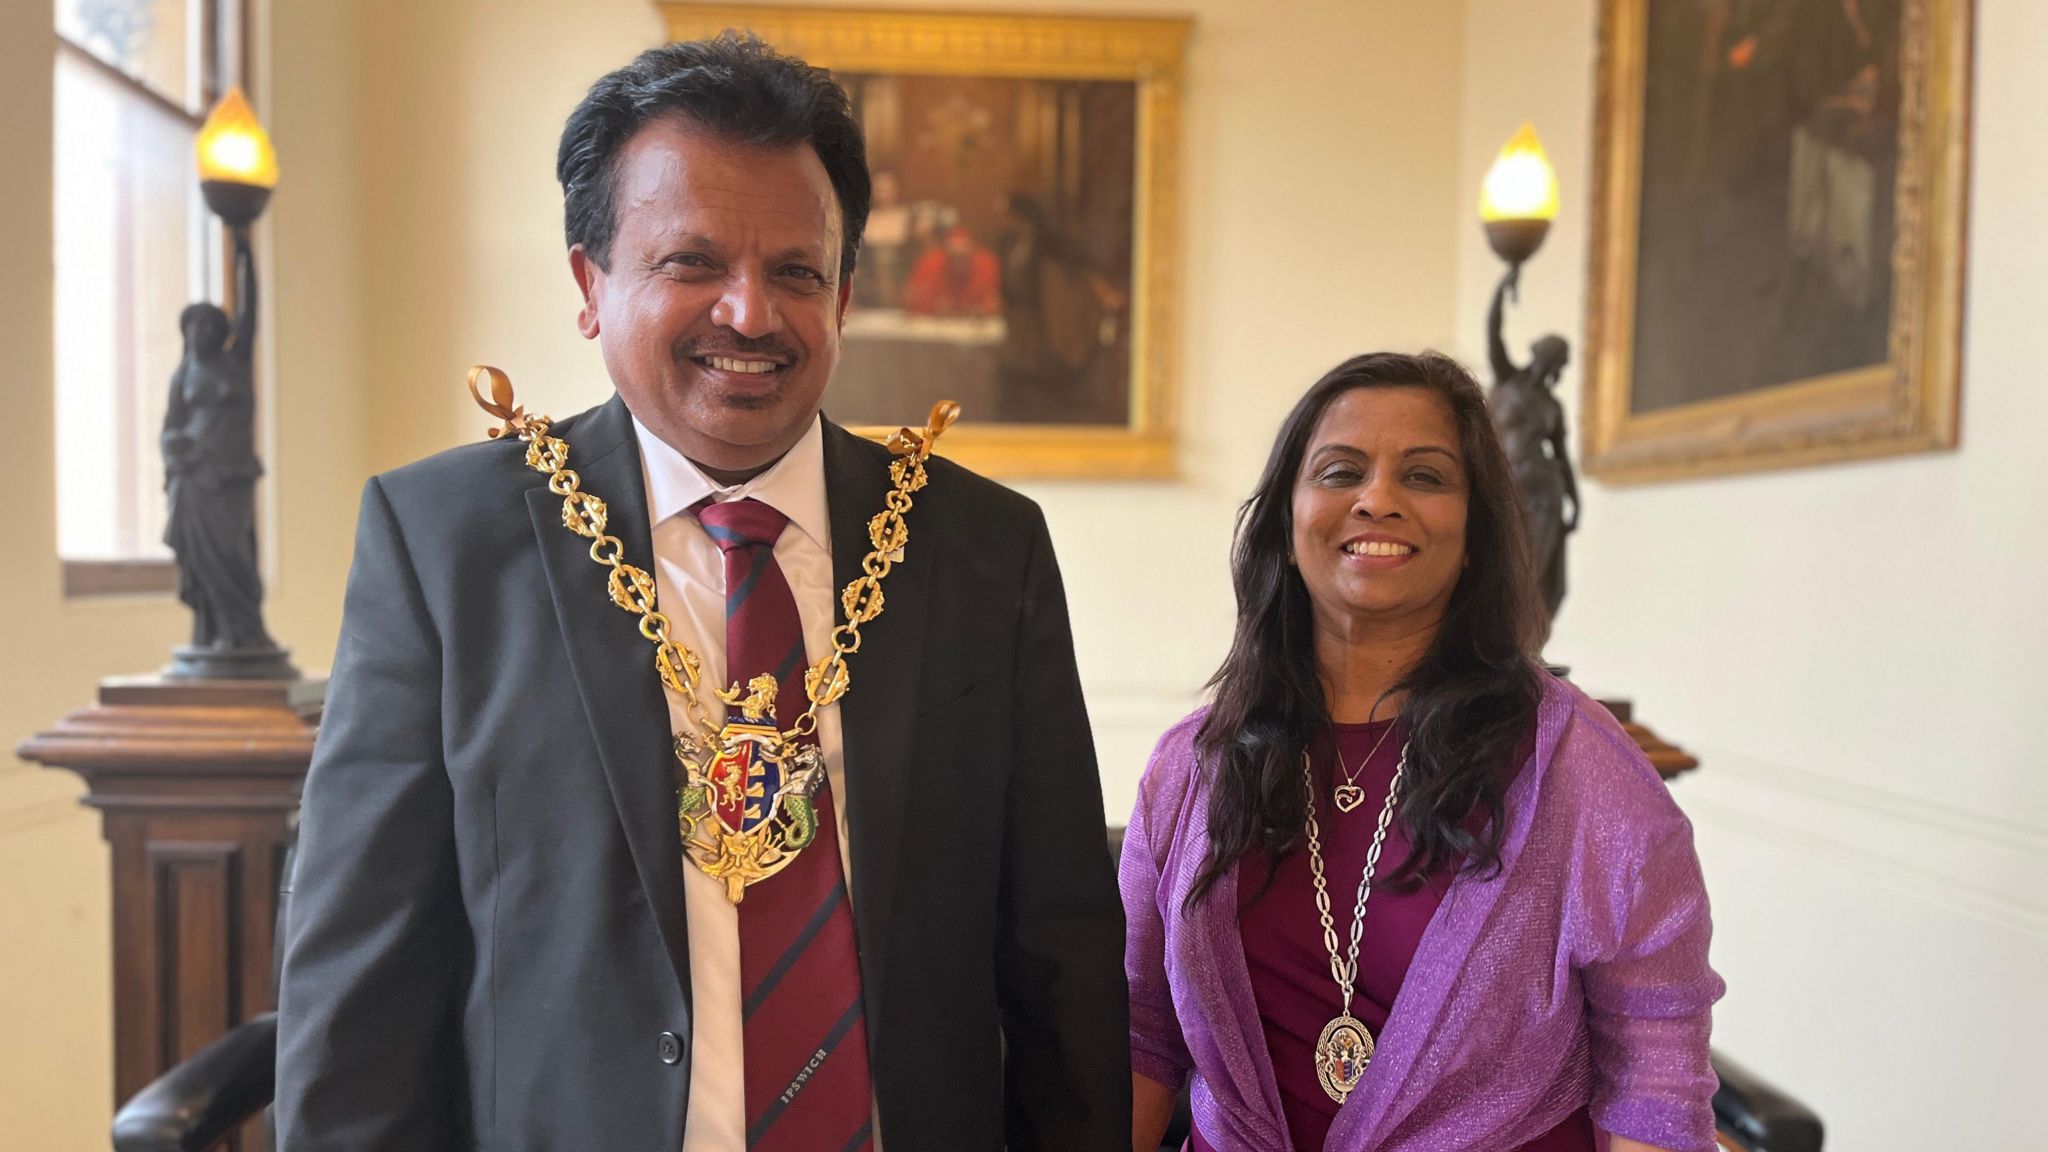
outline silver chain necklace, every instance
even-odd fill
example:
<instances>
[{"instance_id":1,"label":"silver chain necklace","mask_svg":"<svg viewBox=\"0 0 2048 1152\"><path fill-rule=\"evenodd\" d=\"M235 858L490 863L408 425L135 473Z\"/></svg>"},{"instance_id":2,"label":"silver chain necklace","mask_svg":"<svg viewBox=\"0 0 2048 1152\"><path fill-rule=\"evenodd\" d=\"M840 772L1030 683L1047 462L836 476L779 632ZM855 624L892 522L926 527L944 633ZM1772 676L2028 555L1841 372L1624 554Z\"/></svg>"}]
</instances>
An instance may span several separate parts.
<instances>
[{"instance_id":1,"label":"silver chain necklace","mask_svg":"<svg viewBox=\"0 0 2048 1152\"><path fill-rule=\"evenodd\" d=\"M1358 1085L1372 1057L1375 1045L1368 1028L1350 1014L1362 935L1362 925L1374 875L1392 819L1406 765L1408 745L1404 742L1368 851L1357 893L1347 955L1340 956L1326 881L1315 804L1315 789L1307 750L1302 754L1303 774L1308 797L1306 820L1310 865L1331 973L1341 992L1340 1013L1323 1028L1315 1048L1316 1071L1324 1092L1341 1105Z\"/></svg>"}]
</instances>

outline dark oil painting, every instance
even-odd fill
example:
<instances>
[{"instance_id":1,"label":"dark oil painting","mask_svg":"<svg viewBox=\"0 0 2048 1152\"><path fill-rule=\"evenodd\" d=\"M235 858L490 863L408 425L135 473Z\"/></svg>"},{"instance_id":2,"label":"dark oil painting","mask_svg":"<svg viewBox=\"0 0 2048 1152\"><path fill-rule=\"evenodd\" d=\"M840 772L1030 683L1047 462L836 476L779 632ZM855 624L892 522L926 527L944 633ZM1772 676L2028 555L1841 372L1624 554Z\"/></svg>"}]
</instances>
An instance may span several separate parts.
<instances>
[{"instance_id":1,"label":"dark oil painting","mask_svg":"<svg viewBox=\"0 0 2048 1152\"><path fill-rule=\"evenodd\" d=\"M1649 412L1884 364L1892 312L1896 187L1899 163L1901 0L1653 0L1648 4L1640 207L1631 409Z\"/></svg>"},{"instance_id":2,"label":"dark oil painting","mask_svg":"<svg viewBox=\"0 0 2048 1152\"><path fill-rule=\"evenodd\" d=\"M1136 169L1136 82L834 73L849 91L866 135L874 194L837 371L826 404L834 420L853 425L916 424L938 398L956 399L976 422L1069 425L1125 425L1131 418L1131 309Z\"/></svg>"}]
</instances>

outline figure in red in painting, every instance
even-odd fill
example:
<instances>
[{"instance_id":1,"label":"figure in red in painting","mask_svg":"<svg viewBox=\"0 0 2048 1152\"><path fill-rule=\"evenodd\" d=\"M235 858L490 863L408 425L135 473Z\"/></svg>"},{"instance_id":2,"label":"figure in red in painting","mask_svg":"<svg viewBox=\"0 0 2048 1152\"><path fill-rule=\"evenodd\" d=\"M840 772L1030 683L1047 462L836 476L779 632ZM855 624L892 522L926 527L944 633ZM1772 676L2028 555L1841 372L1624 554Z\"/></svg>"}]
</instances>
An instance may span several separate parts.
<instances>
[{"instance_id":1,"label":"figure in red in painting","mask_svg":"<svg viewBox=\"0 0 2048 1152\"><path fill-rule=\"evenodd\" d=\"M903 309L910 314L948 316L990 316L1001 310L1001 265L994 253L977 243L966 226L956 226L946 234L943 244L924 253L913 267L903 295Z\"/></svg>"}]
</instances>

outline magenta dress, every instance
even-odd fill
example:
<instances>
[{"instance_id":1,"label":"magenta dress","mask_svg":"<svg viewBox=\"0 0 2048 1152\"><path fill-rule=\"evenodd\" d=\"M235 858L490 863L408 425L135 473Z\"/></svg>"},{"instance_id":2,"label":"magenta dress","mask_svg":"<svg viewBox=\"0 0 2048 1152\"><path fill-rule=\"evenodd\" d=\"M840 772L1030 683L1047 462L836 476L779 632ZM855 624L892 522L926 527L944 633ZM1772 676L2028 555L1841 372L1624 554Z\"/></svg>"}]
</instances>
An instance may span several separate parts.
<instances>
[{"instance_id":1,"label":"magenta dress","mask_svg":"<svg viewBox=\"0 0 2048 1152\"><path fill-rule=\"evenodd\" d=\"M1330 973L1329 957L1315 901L1308 852L1304 846L1282 858L1262 897L1270 866L1262 855L1246 859L1238 867L1237 892L1246 905L1240 917L1243 952L1293 1147L1300 1152L1322 1151L1339 1107L1322 1089L1312 1064L1314 1044L1336 1009L1339 990ZM1340 948L1347 948L1359 879L1400 753L1401 732L1388 733L1392 720L1369 724L1334 725L1342 759L1364 791L1364 801L1347 814L1336 809L1333 797L1339 774L1327 737L1311 746L1317 813L1332 914ZM1351 1012L1378 1038L1421 940L1454 874L1446 870L1410 891L1374 884L1364 924ZM1594 1131L1583 1106L1543 1136L1519 1146L1518 1152L1595 1152ZM1398 818L1391 823L1375 877L1390 877L1412 849ZM1196 1152L1212 1152L1198 1130L1191 1143Z\"/></svg>"}]
</instances>

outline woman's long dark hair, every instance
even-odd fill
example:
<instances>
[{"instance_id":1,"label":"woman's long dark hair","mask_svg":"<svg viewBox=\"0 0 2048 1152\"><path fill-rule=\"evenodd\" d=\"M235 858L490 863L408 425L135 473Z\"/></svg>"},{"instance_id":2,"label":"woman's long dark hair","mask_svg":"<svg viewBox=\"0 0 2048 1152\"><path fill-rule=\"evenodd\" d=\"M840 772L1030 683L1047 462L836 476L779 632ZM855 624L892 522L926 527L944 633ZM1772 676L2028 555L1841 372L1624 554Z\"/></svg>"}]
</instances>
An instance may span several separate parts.
<instances>
[{"instance_id":1,"label":"woman's long dark hair","mask_svg":"<svg viewBox=\"0 0 2048 1152\"><path fill-rule=\"evenodd\" d=\"M1274 863L1303 840L1306 803L1299 766L1306 746L1331 722L1314 655L1309 593L1292 558L1292 495L1310 438L1327 407L1341 395L1358 388L1419 387L1443 399L1458 429L1469 494L1465 544L1467 560L1436 637L1417 665L1396 685L1409 694L1401 713L1408 735L1408 759L1399 814L1413 851L1385 883L1410 885L1462 858L1474 871L1498 868L1506 789L1516 770L1517 754L1532 725L1543 687L1533 660L1546 628L1529 570L1517 489L1478 384L1458 363L1439 354L1375 353L1351 358L1328 373L1305 394L1285 420L1253 494L1239 510L1231 564L1238 611L1232 649L1209 683L1215 699L1196 737L1196 752L1211 778L1207 856L1188 899L1190 907L1241 859L1256 849ZM1487 818L1482 832L1469 830L1474 811Z\"/></svg>"}]
</instances>

